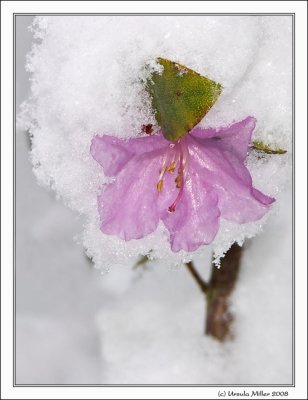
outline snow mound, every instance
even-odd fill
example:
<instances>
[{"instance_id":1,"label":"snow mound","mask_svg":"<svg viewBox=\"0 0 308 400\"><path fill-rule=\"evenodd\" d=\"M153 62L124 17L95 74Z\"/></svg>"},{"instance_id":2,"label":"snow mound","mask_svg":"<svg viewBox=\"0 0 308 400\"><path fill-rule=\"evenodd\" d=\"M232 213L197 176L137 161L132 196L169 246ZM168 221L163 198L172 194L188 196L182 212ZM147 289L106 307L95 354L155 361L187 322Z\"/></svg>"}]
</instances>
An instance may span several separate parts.
<instances>
[{"instance_id":1,"label":"snow mound","mask_svg":"<svg viewBox=\"0 0 308 400\"><path fill-rule=\"evenodd\" d=\"M157 231L141 240L125 242L115 237L107 236L100 232L96 200L99 189L106 180L99 166L92 158L89 151L91 140L95 134L111 134L122 138L139 136L143 124L155 123L150 107L149 100L142 84L148 73L144 66L159 56L179 62L222 84L224 91L217 103L201 122L201 126L222 126L250 115L256 116L258 122L254 138L273 146L288 149L288 155L258 157L254 154L249 155L248 164L256 188L278 199L282 189L288 180L292 145L292 50L291 17L222 16L51 16L35 18L32 28L35 43L28 57L27 68L31 75L31 97L23 104L20 120L30 132L32 139L31 157L35 174L40 184L52 188L67 205L84 217L84 231L81 241L98 268L108 268L115 263L127 263L128 258L151 252L152 257L164 259L165 265L175 265L214 250L217 260L228 249L235 239L241 244L247 237L252 237L261 231L267 217L255 223L240 225L222 221L219 233L212 246L206 246L193 253L173 253L170 249L165 228L160 224Z\"/></svg>"}]
</instances>

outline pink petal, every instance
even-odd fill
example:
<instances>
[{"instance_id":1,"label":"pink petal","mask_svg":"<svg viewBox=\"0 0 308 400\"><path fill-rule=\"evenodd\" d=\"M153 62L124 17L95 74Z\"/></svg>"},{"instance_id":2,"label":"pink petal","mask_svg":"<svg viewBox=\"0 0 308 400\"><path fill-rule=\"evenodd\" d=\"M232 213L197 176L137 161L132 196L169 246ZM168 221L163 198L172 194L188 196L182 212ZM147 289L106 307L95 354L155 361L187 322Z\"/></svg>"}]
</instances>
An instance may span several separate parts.
<instances>
[{"instance_id":1,"label":"pink petal","mask_svg":"<svg viewBox=\"0 0 308 400\"><path fill-rule=\"evenodd\" d=\"M202 245L211 243L217 234L220 216L238 223L244 223L257 220L265 214L274 200L253 187L251 176L244 163L255 124L254 118L250 117L223 129L203 129L197 128L181 142L181 146L188 144L189 157L185 161L186 168L190 157L190 168L182 190L176 188L175 180L177 172L173 174L168 170L164 173L162 191L158 193L157 186L160 172L170 156L171 144L160 135L124 140L109 136L95 137L92 142L91 153L104 169L105 174L111 176L116 175L116 181L103 188L98 198L98 206L101 222L101 229L104 233L116 235L125 240L141 238L156 230L160 218L169 231L172 250L176 252L182 250L193 251ZM180 193L181 197L177 203L175 212L168 212L168 209Z\"/></svg>"},{"instance_id":2,"label":"pink petal","mask_svg":"<svg viewBox=\"0 0 308 400\"><path fill-rule=\"evenodd\" d=\"M202 146L200 140L191 138L190 146L191 162L191 169L202 177L203 182L213 187L217 194L219 199L219 208L221 212L221 216L226 219L239 223L244 223L254 221L260 219L269 209L268 205L272 203L274 199L265 195L253 188L250 173L238 157L228 151L224 150L213 142L202 140Z\"/></svg>"},{"instance_id":3,"label":"pink petal","mask_svg":"<svg viewBox=\"0 0 308 400\"><path fill-rule=\"evenodd\" d=\"M217 206L218 200L217 196L211 188L203 183L198 175L194 172L191 172L186 181L182 197L177 206L176 210L172 213L161 210L161 218L169 231L172 251L177 252L181 250L190 251L194 251L202 245L211 243L218 232L220 211Z\"/></svg>"},{"instance_id":4,"label":"pink petal","mask_svg":"<svg viewBox=\"0 0 308 400\"><path fill-rule=\"evenodd\" d=\"M275 200L274 198L266 195L261 192L253 187L252 184L252 179L248 169L245 166L236 156L228 151L224 151L224 155L232 165L232 167L234 171L238 177L243 183L243 184L247 186L251 189L251 193L255 198L257 200L263 204L268 205L272 204Z\"/></svg>"},{"instance_id":5,"label":"pink petal","mask_svg":"<svg viewBox=\"0 0 308 400\"><path fill-rule=\"evenodd\" d=\"M275 202L275 198L268 196L264 194L258 190L252 187L252 193L255 198L256 199L260 202L265 205L269 205Z\"/></svg>"},{"instance_id":6,"label":"pink petal","mask_svg":"<svg viewBox=\"0 0 308 400\"><path fill-rule=\"evenodd\" d=\"M134 156L120 172L117 176L115 182L106 186L98 197L98 205L101 222L101 231L107 234L116 235L125 240L138 239L143 237L149 234L155 230L159 221L159 214L157 204L158 191L156 186L157 184L156 175L158 177L162 159L162 153L159 149L152 152Z\"/></svg>"},{"instance_id":7,"label":"pink petal","mask_svg":"<svg viewBox=\"0 0 308 400\"><path fill-rule=\"evenodd\" d=\"M106 176L115 176L128 162L134 155L136 155L152 151L166 146L167 142L162 135L156 135L144 137L128 139L121 139L111 136L106 135L104 136L96 136L92 139L90 151L93 157L103 168Z\"/></svg>"},{"instance_id":8,"label":"pink petal","mask_svg":"<svg viewBox=\"0 0 308 400\"><path fill-rule=\"evenodd\" d=\"M210 139L216 143L222 150L228 150L233 153L237 155L240 159L244 161L247 155L248 147L250 143L252 134L256 124L256 119L252 117L248 117L243 120L233 124L231 126L217 129L209 129L195 128L191 133L192 136L199 139Z\"/></svg>"}]
</instances>

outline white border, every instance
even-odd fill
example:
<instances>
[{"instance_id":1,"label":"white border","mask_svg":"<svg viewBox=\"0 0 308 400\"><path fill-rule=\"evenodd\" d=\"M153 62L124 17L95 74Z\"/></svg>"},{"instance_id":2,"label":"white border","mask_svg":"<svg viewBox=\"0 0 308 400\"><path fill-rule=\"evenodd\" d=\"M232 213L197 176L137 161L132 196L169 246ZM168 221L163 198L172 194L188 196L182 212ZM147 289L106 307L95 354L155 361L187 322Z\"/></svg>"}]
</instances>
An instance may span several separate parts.
<instances>
[{"instance_id":1,"label":"white border","mask_svg":"<svg viewBox=\"0 0 308 400\"><path fill-rule=\"evenodd\" d=\"M192 398L215 399L222 388L196 387L140 387L136 388L118 387L61 387L28 387L13 387L13 367L12 360L13 338L12 269L13 227L12 223L13 207L13 161L12 157L13 139L12 125L13 115L13 63L13 13L63 13L120 12L171 13L180 12L213 13L217 12L248 13L296 13L296 161L296 318L296 388L282 388L290 393L288 398L306 399L307 356L307 285L307 222L307 189L307 119L307 3L303 1L285 1L281 2L269 1L253 1L249 2L233 1L210 2L198 1L165 2L141 1L113 1L109 2L77 1L48 1L42 2L30 1L8 2L1 2L1 56L2 62L1 85L2 114L1 127L1 185L2 199L1 210L2 222L1 226L2 248L1 260L2 266L1 298L2 308L1 318L2 326L1 358L2 382L1 399L43 399L73 398L77 399L94 398L125 398L129 399L156 398ZM242 392L245 388L250 394L253 388L241 387L235 391ZM263 388L264 392L271 391L271 388Z\"/></svg>"}]
</instances>

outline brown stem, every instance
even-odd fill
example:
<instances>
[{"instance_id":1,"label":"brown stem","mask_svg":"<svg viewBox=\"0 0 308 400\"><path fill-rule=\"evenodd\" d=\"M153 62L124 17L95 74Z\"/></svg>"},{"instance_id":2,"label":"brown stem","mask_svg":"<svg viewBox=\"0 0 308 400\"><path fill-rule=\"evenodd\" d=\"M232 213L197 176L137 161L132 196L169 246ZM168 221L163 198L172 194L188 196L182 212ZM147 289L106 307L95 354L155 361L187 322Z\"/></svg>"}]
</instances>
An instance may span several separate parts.
<instances>
[{"instance_id":1,"label":"brown stem","mask_svg":"<svg viewBox=\"0 0 308 400\"><path fill-rule=\"evenodd\" d=\"M221 262L220 269L213 265L210 279L208 283L204 281L196 270L191 262L186 264L186 266L194 278L201 289L206 295L207 305L207 313L205 333L212 336L223 343L230 335L231 324L233 320L233 317L229 309L229 298L234 288L239 272L242 249L240 246L235 243L231 247L227 252Z\"/></svg>"},{"instance_id":2,"label":"brown stem","mask_svg":"<svg viewBox=\"0 0 308 400\"><path fill-rule=\"evenodd\" d=\"M192 275L193 277L196 281L200 288L202 292L206 294L208 289L208 285L207 284L202 278L195 268L192 262L189 262L185 264L185 265Z\"/></svg>"},{"instance_id":3,"label":"brown stem","mask_svg":"<svg viewBox=\"0 0 308 400\"><path fill-rule=\"evenodd\" d=\"M207 313L205 333L214 337L220 341L223 341L230 336L230 330L233 317L229 309L229 298L236 283L239 271L242 249L240 246L234 243L225 255L222 261L219 269L213 265L211 277L209 283L209 290L207 294Z\"/></svg>"}]
</instances>

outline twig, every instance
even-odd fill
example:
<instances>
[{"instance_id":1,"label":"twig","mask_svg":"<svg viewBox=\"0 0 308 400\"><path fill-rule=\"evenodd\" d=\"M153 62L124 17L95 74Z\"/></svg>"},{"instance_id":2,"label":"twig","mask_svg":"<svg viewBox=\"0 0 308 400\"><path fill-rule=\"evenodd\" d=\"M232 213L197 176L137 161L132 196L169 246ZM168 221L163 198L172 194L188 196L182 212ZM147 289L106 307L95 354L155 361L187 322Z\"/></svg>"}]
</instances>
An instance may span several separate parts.
<instances>
[{"instance_id":1,"label":"twig","mask_svg":"<svg viewBox=\"0 0 308 400\"><path fill-rule=\"evenodd\" d=\"M214 337L220 341L224 341L231 335L231 325L233 320L233 316L229 309L229 299L237 280L240 267L240 263L242 251L242 247L234 243L225 255L222 261L219 269L213 265L211 277L209 283L209 290L207 294L207 313L205 333Z\"/></svg>"},{"instance_id":2,"label":"twig","mask_svg":"<svg viewBox=\"0 0 308 400\"><path fill-rule=\"evenodd\" d=\"M208 289L208 285L207 284L202 278L195 268L192 262L189 262L185 264L187 268L192 275L193 277L196 281L202 292L206 294Z\"/></svg>"},{"instance_id":3,"label":"twig","mask_svg":"<svg viewBox=\"0 0 308 400\"><path fill-rule=\"evenodd\" d=\"M242 247L234 243L225 255L218 269L214 264L212 267L211 277L208 283L203 280L203 279L195 268L192 262L186 263L185 265L197 283L202 292L206 295L207 311L205 334L209 335L222 342L231 336L231 326L233 319L233 317L229 309L229 297L233 290L237 280L240 267L240 263L242 251Z\"/></svg>"}]
</instances>

